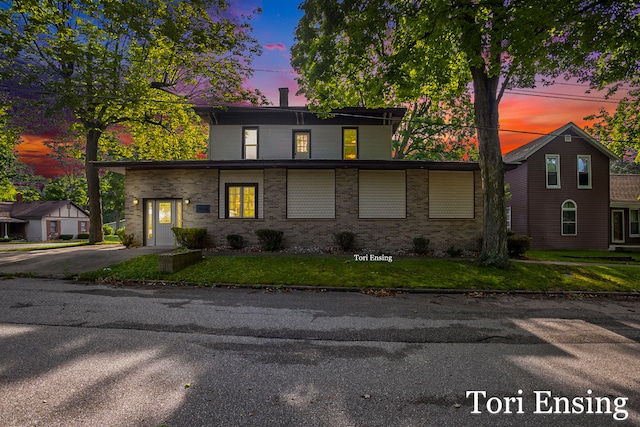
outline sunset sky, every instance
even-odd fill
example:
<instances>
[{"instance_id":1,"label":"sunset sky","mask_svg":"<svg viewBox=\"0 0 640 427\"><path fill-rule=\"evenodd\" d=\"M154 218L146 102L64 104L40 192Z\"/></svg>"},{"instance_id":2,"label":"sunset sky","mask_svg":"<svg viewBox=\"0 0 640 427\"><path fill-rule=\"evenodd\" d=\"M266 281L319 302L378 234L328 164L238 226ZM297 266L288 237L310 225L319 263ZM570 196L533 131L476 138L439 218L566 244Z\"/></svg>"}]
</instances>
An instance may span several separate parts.
<instances>
[{"instance_id":1,"label":"sunset sky","mask_svg":"<svg viewBox=\"0 0 640 427\"><path fill-rule=\"evenodd\" d=\"M534 89L521 89L505 94L500 105L500 122L502 147L503 152L507 152L546 133L559 128L571 121L581 127L587 124L583 117L598 113L601 107L612 110L616 105L617 96L610 100L605 100L603 93L596 92L585 94L587 87L573 82L562 82L550 87L541 87ZM263 54L255 59L253 66L255 73L247 85L263 92L274 105L278 105L278 88L287 86L290 90L290 106L301 106L305 104L304 97L295 95L298 89L290 62L291 57L290 49L294 41L295 28L302 14L298 9L299 1L283 0L233 0L233 12L246 12L259 7L263 12L253 19L254 36L263 47ZM60 173L55 160L49 158L45 155L46 149L42 144L43 136L23 135L23 141L18 147L21 161L34 166L36 174L51 177Z\"/></svg>"}]
</instances>

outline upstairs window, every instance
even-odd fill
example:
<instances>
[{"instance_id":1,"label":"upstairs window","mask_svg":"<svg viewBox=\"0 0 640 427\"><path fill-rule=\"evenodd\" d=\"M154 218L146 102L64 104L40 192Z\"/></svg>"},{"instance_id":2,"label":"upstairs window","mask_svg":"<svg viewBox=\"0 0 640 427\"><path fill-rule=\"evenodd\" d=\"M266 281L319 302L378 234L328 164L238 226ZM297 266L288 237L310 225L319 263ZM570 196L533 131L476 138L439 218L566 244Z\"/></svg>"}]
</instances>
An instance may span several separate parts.
<instances>
[{"instance_id":1,"label":"upstairs window","mask_svg":"<svg viewBox=\"0 0 640 427\"><path fill-rule=\"evenodd\" d=\"M310 131L294 131L293 143L294 145L294 159L310 159Z\"/></svg>"},{"instance_id":2,"label":"upstairs window","mask_svg":"<svg viewBox=\"0 0 640 427\"><path fill-rule=\"evenodd\" d=\"M591 155L579 155L577 158L577 179L578 185L576 186L580 189L590 189L592 186L591 161Z\"/></svg>"},{"instance_id":3,"label":"upstairs window","mask_svg":"<svg viewBox=\"0 0 640 427\"><path fill-rule=\"evenodd\" d=\"M571 200L566 200L562 205L562 236L573 236L577 235L577 206L575 202Z\"/></svg>"},{"instance_id":4,"label":"upstairs window","mask_svg":"<svg viewBox=\"0 0 640 427\"><path fill-rule=\"evenodd\" d=\"M243 128L243 159L258 159L258 128Z\"/></svg>"},{"instance_id":5,"label":"upstairs window","mask_svg":"<svg viewBox=\"0 0 640 427\"><path fill-rule=\"evenodd\" d=\"M546 188L560 188L560 155L545 155L546 163Z\"/></svg>"},{"instance_id":6,"label":"upstairs window","mask_svg":"<svg viewBox=\"0 0 640 427\"><path fill-rule=\"evenodd\" d=\"M354 160L358 158L358 128L343 128L343 159L348 160Z\"/></svg>"}]
</instances>

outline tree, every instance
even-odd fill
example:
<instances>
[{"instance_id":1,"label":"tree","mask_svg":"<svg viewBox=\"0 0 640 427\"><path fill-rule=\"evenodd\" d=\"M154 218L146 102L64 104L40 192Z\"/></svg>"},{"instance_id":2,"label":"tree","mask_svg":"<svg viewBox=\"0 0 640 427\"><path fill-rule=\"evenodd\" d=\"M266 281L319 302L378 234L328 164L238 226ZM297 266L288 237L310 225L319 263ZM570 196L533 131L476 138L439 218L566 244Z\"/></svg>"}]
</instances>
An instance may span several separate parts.
<instances>
[{"instance_id":1,"label":"tree","mask_svg":"<svg viewBox=\"0 0 640 427\"><path fill-rule=\"evenodd\" d=\"M472 106L469 94L467 90L460 98L435 102L429 98L412 103L402 121L393 142L393 159L422 160L477 160L477 148L474 140L475 130L473 123L473 117Z\"/></svg>"},{"instance_id":2,"label":"tree","mask_svg":"<svg viewBox=\"0 0 640 427\"><path fill-rule=\"evenodd\" d=\"M225 0L193 0L189 1L135 0L124 2L73 0L51 2L26 0L5 2L0 9L0 21L3 27L0 37L0 55L5 65L3 79L22 89L14 92L15 97L24 99L26 90L35 95L48 114L68 114L85 137L85 164L90 216L90 244L103 240L99 173L92 163L100 158L100 140L105 131L119 125L139 123L162 126L158 115L190 110L191 103L157 89L169 87L188 97L203 96L216 105L245 99L260 101L259 94L244 90L241 83L251 75L248 65L260 48L251 37L247 17L232 18L226 12L228 4Z\"/></svg>"},{"instance_id":3,"label":"tree","mask_svg":"<svg viewBox=\"0 0 640 427\"><path fill-rule=\"evenodd\" d=\"M71 200L85 209L88 203L86 179L82 176L72 175L61 175L50 180L44 188L42 200Z\"/></svg>"},{"instance_id":4,"label":"tree","mask_svg":"<svg viewBox=\"0 0 640 427\"><path fill-rule=\"evenodd\" d=\"M600 6L601 2L594 0L551 0L543 2L535 0L508 1L438 0L411 2L396 0L377 0L332 2L327 0L305 0L300 7L304 13L296 30L297 44L292 48L294 69L300 74L299 83L302 91L317 105L334 108L353 101L358 95L370 104L380 105L388 101L414 101L420 98L418 88L431 88L439 85L464 86L471 80L473 87L475 124L479 147L479 158L483 188L484 224L481 260L483 265L508 266L504 188L504 172L500 145L498 107L506 89L517 87L532 87L538 74L557 77L569 63L583 63L589 52L581 48L571 50L566 43L568 32L581 21L598 22L601 27L615 26L619 28L632 14L628 9L631 2L606 2L613 4L621 3L620 8Z\"/></svg>"},{"instance_id":5,"label":"tree","mask_svg":"<svg viewBox=\"0 0 640 427\"><path fill-rule=\"evenodd\" d=\"M0 169L0 201L14 201L17 193L17 190L13 182L16 173L17 157L16 146L19 142L19 135L17 131L9 126L8 109L6 105L0 105L0 164L3 166Z\"/></svg>"}]
</instances>

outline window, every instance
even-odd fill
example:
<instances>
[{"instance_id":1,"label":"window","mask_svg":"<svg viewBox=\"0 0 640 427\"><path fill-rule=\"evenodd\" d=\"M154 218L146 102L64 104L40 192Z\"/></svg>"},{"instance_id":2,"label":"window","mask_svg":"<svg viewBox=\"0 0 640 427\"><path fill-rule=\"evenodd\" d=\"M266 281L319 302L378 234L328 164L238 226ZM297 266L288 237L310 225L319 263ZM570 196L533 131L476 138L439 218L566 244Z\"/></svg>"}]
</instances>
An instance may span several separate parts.
<instances>
[{"instance_id":1,"label":"window","mask_svg":"<svg viewBox=\"0 0 640 427\"><path fill-rule=\"evenodd\" d=\"M258 184L226 184L226 218L257 218L257 192Z\"/></svg>"},{"instance_id":2,"label":"window","mask_svg":"<svg viewBox=\"0 0 640 427\"><path fill-rule=\"evenodd\" d=\"M629 232L631 236L636 236L636 237L640 236L640 209L636 209L636 210L631 209L629 212L630 223L629 228Z\"/></svg>"},{"instance_id":3,"label":"window","mask_svg":"<svg viewBox=\"0 0 640 427\"><path fill-rule=\"evenodd\" d=\"M577 235L577 206L575 202L571 200L566 200L562 205L562 236L573 236Z\"/></svg>"},{"instance_id":4,"label":"window","mask_svg":"<svg viewBox=\"0 0 640 427\"><path fill-rule=\"evenodd\" d=\"M50 221L49 224L49 233L52 234L57 234L59 230L59 225L58 221Z\"/></svg>"},{"instance_id":5,"label":"window","mask_svg":"<svg viewBox=\"0 0 640 427\"><path fill-rule=\"evenodd\" d=\"M243 159L258 159L258 128L243 128Z\"/></svg>"},{"instance_id":6,"label":"window","mask_svg":"<svg viewBox=\"0 0 640 427\"><path fill-rule=\"evenodd\" d=\"M560 188L560 155L546 155L546 188Z\"/></svg>"},{"instance_id":7,"label":"window","mask_svg":"<svg viewBox=\"0 0 640 427\"><path fill-rule=\"evenodd\" d=\"M353 160L358 158L358 128L343 128L343 159L348 160Z\"/></svg>"},{"instance_id":8,"label":"window","mask_svg":"<svg viewBox=\"0 0 640 427\"><path fill-rule=\"evenodd\" d=\"M294 145L293 149L294 153L294 159L310 159L310 131L294 131L293 143Z\"/></svg>"},{"instance_id":9,"label":"window","mask_svg":"<svg viewBox=\"0 0 640 427\"><path fill-rule=\"evenodd\" d=\"M591 178L591 156L587 155L579 155L577 158L578 188L586 189L590 189L592 185Z\"/></svg>"},{"instance_id":10,"label":"window","mask_svg":"<svg viewBox=\"0 0 640 427\"><path fill-rule=\"evenodd\" d=\"M87 233L87 222L85 221L80 221L79 224L79 233Z\"/></svg>"},{"instance_id":11,"label":"window","mask_svg":"<svg viewBox=\"0 0 640 427\"><path fill-rule=\"evenodd\" d=\"M511 206L507 206L506 209L506 228L509 232L512 228L511 219L512 208Z\"/></svg>"},{"instance_id":12,"label":"window","mask_svg":"<svg viewBox=\"0 0 640 427\"><path fill-rule=\"evenodd\" d=\"M475 181L474 172L470 171L449 171L429 170L428 195L429 218L436 219L473 219L475 216Z\"/></svg>"},{"instance_id":13,"label":"window","mask_svg":"<svg viewBox=\"0 0 640 427\"><path fill-rule=\"evenodd\" d=\"M406 172L402 170L398 171L363 170L359 170L358 185L358 206L359 218L406 218Z\"/></svg>"}]
</instances>

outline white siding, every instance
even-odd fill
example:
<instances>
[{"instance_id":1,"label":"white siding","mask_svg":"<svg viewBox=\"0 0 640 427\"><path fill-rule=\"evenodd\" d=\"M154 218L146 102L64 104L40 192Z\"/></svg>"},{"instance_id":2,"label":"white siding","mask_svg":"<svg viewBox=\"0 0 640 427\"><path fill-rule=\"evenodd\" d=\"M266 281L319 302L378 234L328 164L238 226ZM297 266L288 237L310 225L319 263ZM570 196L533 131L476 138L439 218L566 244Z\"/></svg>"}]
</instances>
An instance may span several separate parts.
<instances>
[{"instance_id":1,"label":"white siding","mask_svg":"<svg viewBox=\"0 0 640 427\"><path fill-rule=\"evenodd\" d=\"M464 219L474 219L474 173L470 171L429 171L429 218Z\"/></svg>"},{"instance_id":2,"label":"white siding","mask_svg":"<svg viewBox=\"0 0 640 427\"><path fill-rule=\"evenodd\" d=\"M231 170L220 170L219 191L219 218L226 218L226 195L225 184L229 183L242 184L242 183L251 184L258 183L258 218L263 218L263 199L264 187L263 183L264 179L264 175L262 170L245 170L241 171Z\"/></svg>"},{"instance_id":3,"label":"white siding","mask_svg":"<svg viewBox=\"0 0 640 427\"><path fill-rule=\"evenodd\" d=\"M286 125L260 125L258 137L258 159L293 159L293 130L306 130L311 132L311 159L342 159L342 125L316 125L312 126L298 125L294 126ZM209 160L242 160L242 125L212 125L210 129ZM388 160L392 158L391 126L370 126L353 126L358 128L358 153L359 159Z\"/></svg>"},{"instance_id":4,"label":"white siding","mask_svg":"<svg viewBox=\"0 0 640 427\"><path fill-rule=\"evenodd\" d=\"M287 177L287 218L335 218L335 170L289 170Z\"/></svg>"},{"instance_id":5,"label":"white siding","mask_svg":"<svg viewBox=\"0 0 640 427\"><path fill-rule=\"evenodd\" d=\"M405 171L387 171L359 170L359 218L406 218L406 176Z\"/></svg>"}]
</instances>

